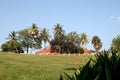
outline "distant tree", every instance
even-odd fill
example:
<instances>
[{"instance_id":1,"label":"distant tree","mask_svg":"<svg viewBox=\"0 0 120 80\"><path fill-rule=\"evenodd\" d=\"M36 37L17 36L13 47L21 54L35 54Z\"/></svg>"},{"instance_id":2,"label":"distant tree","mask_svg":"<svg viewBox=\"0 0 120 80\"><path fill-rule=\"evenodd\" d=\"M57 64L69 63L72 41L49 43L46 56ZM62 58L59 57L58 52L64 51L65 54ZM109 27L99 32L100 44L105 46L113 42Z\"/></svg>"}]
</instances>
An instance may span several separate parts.
<instances>
[{"instance_id":1,"label":"distant tree","mask_svg":"<svg viewBox=\"0 0 120 80\"><path fill-rule=\"evenodd\" d=\"M81 42L81 38L80 34L78 34L75 32L70 32L70 34L69 32L67 36L66 34L66 40L67 42L71 42L75 45L79 47L80 47Z\"/></svg>"},{"instance_id":2,"label":"distant tree","mask_svg":"<svg viewBox=\"0 0 120 80\"><path fill-rule=\"evenodd\" d=\"M11 31L13 32L10 32L9 36L6 38L11 41L8 41L13 43L13 47L14 47L17 53L19 53L16 45L17 41L17 35L15 31Z\"/></svg>"},{"instance_id":3,"label":"distant tree","mask_svg":"<svg viewBox=\"0 0 120 80\"><path fill-rule=\"evenodd\" d=\"M62 27L58 22L54 27L56 28L53 28L54 32L53 31L54 35L54 39L60 40L64 38L63 37L65 33L65 32L62 28Z\"/></svg>"},{"instance_id":4,"label":"distant tree","mask_svg":"<svg viewBox=\"0 0 120 80\"><path fill-rule=\"evenodd\" d=\"M8 52L9 50L7 43L5 43L1 45L2 52Z\"/></svg>"},{"instance_id":5,"label":"distant tree","mask_svg":"<svg viewBox=\"0 0 120 80\"><path fill-rule=\"evenodd\" d=\"M17 35L15 31L14 31L12 32L11 32L7 38L8 40L9 38L9 41L3 44L2 44L1 48L3 52L12 52L19 53L23 53L23 51L20 44L19 44L17 40L17 36L15 35Z\"/></svg>"},{"instance_id":6,"label":"distant tree","mask_svg":"<svg viewBox=\"0 0 120 80\"><path fill-rule=\"evenodd\" d=\"M81 41L82 45L86 45L88 43L88 39L86 33L82 33L81 36Z\"/></svg>"},{"instance_id":7,"label":"distant tree","mask_svg":"<svg viewBox=\"0 0 120 80\"><path fill-rule=\"evenodd\" d=\"M32 39L33 38L29 37L29 29L22 29L24 30L20 30L18 33L18 40L24 50L27 51L28 54L29 50L29 49L32 43Z\"/></svg>"},{"instance_id":8,"label":"distant tree","mask_svg":"<svg viewBox=\"0 0 120 80\"><path fill-rule=\"evenodd\" d=\"M53 29L54 30L53 33L54 33L54 39L50 42L51 43L52 49L56 49L57 48L59 50L59 53L61 53L61 47L63 47L61 45L64 40L64 34L65 34L65 31L62 29L62 26L60 24L56 24ZM55 47L57 47L55 48Z\"/></svg>"},{"instance_id":9,"label":"distant tree","mask_svg":"<svg viewBox=\"0 0 120 80\"><path fill-rule=\"evenodd\" d=\"M102 43L100 38L98 36L94 36L92 39L92 43L94 48L95 48L95 49L97 53L102 46Z\"/></svg>"},{"instance_id":10,"label":"distant tree","mask_svg":"<svg viewBox=\"0 0 120 80\"><path fill-rule=\"evenodd\" d=\"M41 36L43 41L44 41L44 49L46 47L46 43L47 41L50 42L50 36L48 31L50 31L45 28L43 28L41 32Z\"/></svg>"},{"instance_id":11,"label":"distant tree","mask_svg":"<svg viewBox=\"0 0 120 80\"><path fill-rule=\"evenodd\" d=\"M41 41L42 41L40 33L38 28L35 23L33 23L29 30L29 37L32 38L31 48L31 52L32 52L33 48L37 49L41 48Z\"/></svg>"},{"instance_id":12,"label":"distant tree","mask_svg":"<svg viewBox=\"0 0 120 80\"><path fill-rule=\"evenodd\" d=\"M84 49L82 48L78 48L77 51L77 53L83 54L84 53Z\"/></svg>"},{"instance_id":13,"label":"distant tree","mask_svg":"<svg viewBox=\"0 0 120 80\"><path fill-rule=\"evenodd\" d=\"M113 52L120 52L120 35L117 36L112 40L111 49Z\"/></svg>"},{"instance_id":14,"label":"distant tree","mask_svg":"<svg viewBox=\"0 0 120 80\"><path fill-rule=\"evenodd\" d=\"M76 45L71 42L64 42L63 47L62 51L63 49L63 53L72 53L70 54L74 53L77 53L78 51L78 49Z\"/></svg>"},{"instance_id":15,"label":"distant tree","mask_svg":"<svg viewBox=\"0 0 120 80\"><path fill-rule=\"evenodd\" d=\"M2 52L15 52L15 53L23 53L24 52L22 48L18 42L14 42L14 41L9 41L1 45ZM16 47L13 46L16 45ZM16 51L16 49L18 50ZM18 52L17 52L18 51Z\"/></svg>"}]
</instances>

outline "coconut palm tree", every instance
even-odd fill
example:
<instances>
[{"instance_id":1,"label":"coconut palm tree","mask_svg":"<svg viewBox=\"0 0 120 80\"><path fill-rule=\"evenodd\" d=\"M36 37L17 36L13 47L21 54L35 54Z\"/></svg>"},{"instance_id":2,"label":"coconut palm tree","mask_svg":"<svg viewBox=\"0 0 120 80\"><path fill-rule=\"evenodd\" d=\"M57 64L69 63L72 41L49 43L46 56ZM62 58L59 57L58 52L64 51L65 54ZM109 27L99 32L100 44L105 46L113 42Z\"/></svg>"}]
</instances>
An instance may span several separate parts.
<instances>
[{"instance_id":1,"label":"coconut palm tree","mask_svg":"<svg viewBox=\"0 0 120 80\"><path fill-rule=\"evenodd\" d=\"M102 43L100 38L98 36L94 36L92 39L92 43L94 48L95 48L95 49L98 54L99 49L102 47Z\"/></svg>"},{"instance_id":2,"label":"coconut palm tree","mask_svg":"<svg viewBox=\"0 0 120 80\"><path fill-rule=\"evenodd\" d=\"M81 36L81 42L83 46L87 44L89 42L87 37L86 33L82 33Z\"/></svg>"},{"instance_id":3,"label":"coconut palm tree","mask_svg":"<svg viewBox=\"0 0 120 80\"><path fill-rule=\"evenodd\" d=\"M7 38L7 39L12 40L17 40L17 36L15 35L17 35L15 31L11 31L13 32L10 32L8 37Z\"/></svg>"},{"instance_id":4,"label":"coconut palm tree","mask_svg":"<svg viewBox=\"0 0 120 80\"><path fill-rule=\"evenodd\" d=\"M29 33L31 37L36 38L34 37L38 36L39 32L38 28L35 23L33 23L29 30Z\"/></svg>"},{"instance_id":5,"label":"coconut palm tree","mask_svg":"<svg viewBox=\"0 0 120 80\"><path fill-rule=\"evenodd\" d=\"M56 27L52 29L54 29L54 39L60 39L61 40L63 38L64 34L65 31L63 30L61 25L58 23L53 27Z\"/></svg>"},{"instance_id":6,"label":"coconut palm tree","mask_svg":"<svg viewBox=\"0 0 120 80\"><path fill-rule=\"evenodd\" d=\"M48 31L50 31L48 29L44 28L43 28L41 32L41 36L43 41L44 41L44 47L45 49L46 45L47 40L49 43L49 40L50 36Z\"/></svg>"},{"instance_id":7,"label":"coconut palm tree","mask_svg":"<svg viewBox=\"0 0 120 80\"><path fill-rule=\"evenodd\" d=\"M58 23L54 26L53 30L55 31L53 31L54 35L54 40L53 40L55 43L56 44L51 46L53 47L57 46L55 47L58 48L60 54L61 50L61 46L59 45L61 45L64 38L65 31L63 30L61 25Z\"/></svg>"},{"instance_id":8,"label":"coconut palm tree","mask_svg":"<svg viewBox=\"0 0 120 80\"><path fill-rule=\"evenodd\" d=\"M17 45L17 35L15 31L11 31L13 32L10 32L9 36L6 38L10 40L10 43L11 41L17 53L19 53L19 52L16 45Z\"/></svg>"},{"instance_id":9,"label":"coconut palm tree","mask_svg":"<svg viewBox=\"0 0 120 80\"><path fill-rule=\"evenodd\" d=\"M35 23L33 23L29 30L29 37L32 38L31 49L31 53L34 46L34 49L36 46L37 48L39 44L37 45L37 43L40 43L41 43L41 40L38 40L40 37L38 28ZM38 42L36 43L36 41Z\"/></svg>"},{"instance_id":10,"label":"coconut palm tree","mask_svg":"<svg viewBox=\"0 0 120 80\"><path fill-rule=\"evenodd\" d=\"M114 38L113 38L112 42L111 47L112 52L120 52L120 35L118 35Z\"/></svg>"}]
</instances>

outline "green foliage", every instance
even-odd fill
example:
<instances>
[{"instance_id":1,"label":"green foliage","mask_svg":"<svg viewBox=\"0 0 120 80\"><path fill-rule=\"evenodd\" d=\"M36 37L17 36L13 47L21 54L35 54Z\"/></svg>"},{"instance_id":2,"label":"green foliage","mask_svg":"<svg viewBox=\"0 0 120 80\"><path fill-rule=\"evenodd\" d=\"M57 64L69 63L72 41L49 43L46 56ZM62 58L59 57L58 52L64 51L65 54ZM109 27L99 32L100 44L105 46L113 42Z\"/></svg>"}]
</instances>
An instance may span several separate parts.
<instances>
[{"instance_id":1,"label":"green foliage","mask_svg":"<svg viewBox=\"0 0 120 80\"><path fill-rule=\"evenodd\" d=\"M95 48L96 52L98 52L100 48L101 49L102 48L102 44L101 40L98 36L94 36L92 39L92 43L94 48Z\"/></svg>"},{"instance_id":2,"label":"green foliage","mask_svg":"<svg viewBox=\"0 0 120 80\"><path fill-rule=\"evenodd\" d=\"M57 50L58 52L63 53L72 53L70 54L75 53L84 53L84 50L77 46L71 42L60 41L60 42L57 40L52 40L50 44L52 45L52 51ZM58 47L58 45L59 45L59 46ZM60 50L61 51L59 51L59 50Z\"/></svg>"},{"instance_id":3,"label":"green foliage","mask_svg":"<svg viewBox=\"0 0 120 80\"><path fill-rule=\"evenodd\" d=\"M90 59L87 63L87 64L82 67L79 68L77 73L77 71L76 71L73 76L68 76L70 75L66 74L65 73L66 77L67 78L60 76L60 80L119 80L120 68L120 55L116 54L117 53L112 53L112 55L108 54L110 53L106 53L104 54L97 54L95 57L95 61L94 59Z\"/></svg>"},{"instance_id":4,"label":"green foliage","mask_svg":"<svg viewBox=\"0 0 120 80\"><path fill-rule=\"evenodd\" d=\"M35 23L33 23L31 27L27 30L29 30L29 38L33 39L32 40L32 42L30 46L31 50L34 49L40 49L41 47L41 40L42 42L40 31Z\"/></svg>"},{"instance_id":5,"label":"green foliage","mask_svg":"<svg viewBox=\"0 0 120 80\"><path fill-rule=\"evenodd\" d=\"M60 24L56 24L55 27L54 29L53 27L54 32L53 30L54 34L54 39L51 40L50 43L52 47L52 51L56 50L60 53L64 50L61 50L61 48L64 43L64 30L63 30L61 25Z\"/></svg>"},{"instance_id":6,"label":"green foliage","mask_svg":"<svg viewBox=\"0 0 120 80\"><path fill-rule=\"evenodd\" d=\"M64 31L62 28L62 26L58 23L54 26L53 30L55 31L53 31L54 35L54 39L61 40L62 40L65 32Z\"/></svg>"},{"instance_id":7,"label":"green foliage","mask_svg":"<svg viewBox=\"0 0 120 80\"><path fill-rule=\"evenodd\" d=\"M28 54L29 50L29 49L32 43L32 38L29 37L29 29L22 29L24 30L20 30L18 33L18 37L19 39L18 40L21 46L24 50L25 52L26 50Z\"/></svg>"},{"instance_id":8,"label":"green foliage","mask_svg":"<svg viewBox=\"0 0 120 80\"><path fill-rule=\"evenodd\" d=\"M81 36L81 41L82 45L87 44L89 42L87 37L86 33L82 33Z\"/></svg>"},{"instance_id":9,"label":"green foliage","mask_svg":"<svg viewBox=\"0 0 120 80\"><path fill-rule=\"evenodd\" d=\"M2 44L1 49L2 49L2 52L15 52L15 53L23 53L23 51L20 45L17 41L13 41L13 40L9 41L7 43ZM17 48L17 51L16 51ZM17 52L17 51L19 51Z\"/></svg>"},{"instance_id":10,"label":"green foliage","mask_svg":"<svg viewBox=\"0 0 120 80\"><path fill-rule=\"evenodd\" d=\"M41 36L43 41L44 41L44 49L46 46L46 42L50 42L50 35L48 31L50 31L45 28L43 28L41 32Z\"/></svg>"},{"instance_id":11,"label":"green foliage","mask_svg":"<svg viewBox=\"0 0 120 80\"><path fill-rule=\"evenodd\" d=\"M83 48L78 48L77 53L83 54L84 52Z\"/></svg>"},{"instance_id":12,"label":"green foliage","mask_svg":"<svg viewBox=\"0 0 120 80\"><path fill-rule=\"evenodd\" d=\"M59 25L61 24L57 24L56 26L55 24L54 33L54 39L52 39L50 43L52 47L52 51L56 51L55 50L59 52L60 53L84 53L84 50L79 48L81 47L80 46L81 42L84 44L86 44L88 42L87 35L85 33L79 34L78 34L75 32L71 32L66 35L65 34L65 33L61 26Z\"/></svg>"},{"instance_id":13,"label":"green foliage","mask_svg":"<svg viewBox=\"0 0 120 80\"><path fill-rule=\"evenodd\" d=\"M7 38L9 41L3 44L2 44L1 48L3 52L9 52L22 53L23 51L20 45L17 40L18 38L17 33L15 31L11 31L13 32L10 32L9 36Z\"/></svg>"},{"instance_id":14,"label":"green foliage","mask_svg":"<svg viewBox=\"0 0 120 80\"><path fill-rule=\"evenodd\" d=\"M48 29L44 28L40 30L39 29L35 23L34 23L28 28L26 28L17 32L13 31L12 33L11 31L7 39L9 39L8 43L11 40L15 42L13 43L16 43L17 42L24 51L25 52L29 53L29 52L31 53L34 49L39 49L43 46L41 46L42 44L42 40L44 43L44 47L46 47L46 42L49 42L50 43L52 47L52 51L56 50L60 53L83 53L83 50L78 48L80 47L80 46L88 43L87 35L85 33L79 34L78 33L74 31L67 34L65 34L65 32L62 28L62 24L61 26L58 22L55 26L54 24L53 33L54 38L50 40L50 35L48 31ZM3 51L9 51L7 47L6 49L6 44L4 44L0 47L2 47ZM15 52L19 53L18 50L17 46L14 44L14 49L16 50ZM31 49L31 52L29 50Z\"/></svg>"},{"instance_id":15,"label":"green foliage","mask_svg":"<svg viewBox=\"0 0 120 80\"><path fill-rule=\"evenodd\" d=\"M80 47L81 41L81 34L79 34L75 32L72 32L68 33L65 37L65 41L67 42L71 42L72 43L78 47Z\"/></svg>"},{"instance_id":16,"label":"green foliage","mask_svg":"<svg viewBox=\"0 0 120 80\"><path fill-rule=\"evenodd\" d=\"M8 45L5 43L1 45L1 48L4 53L5 51L8 52L9 50Z\"/></svg>"},{"instance_id":17,"label":"green foliage","mask_svg":"<svg viewBox=\"0 0 120 80\"><path fill-rule=\"evenodd\" d=\"M17 38L17 33L14 31L10 32L10 33L7 38L7 39L11 40L15 40L16 42Z\"/></svg>"},{"instance_id":18,"label":"green foliage","mask_svg":"<svg viewBox=\"0 0 120 80\"><path fill-rule=\"evenodd\" d=\"M120 35L117 35L119 36L115 36L117 37L113 39L112 42L111 48L112 52L120 52Z\"/></svg>"},{"instance_id":19,"label":"green foliage","mask_svg":"<svg viewBox=\"0 0 120 80\"><path fill-rule=\"evenodd\" d=\"M18 31L18 37L19 39L18 40L25 52L26 50L28 54L30 47L32 52L33 47L35 49L40 49L41 47L42 38L41 37L40 31L34 22L31 27Z\"/></svg>"}]
</instances>

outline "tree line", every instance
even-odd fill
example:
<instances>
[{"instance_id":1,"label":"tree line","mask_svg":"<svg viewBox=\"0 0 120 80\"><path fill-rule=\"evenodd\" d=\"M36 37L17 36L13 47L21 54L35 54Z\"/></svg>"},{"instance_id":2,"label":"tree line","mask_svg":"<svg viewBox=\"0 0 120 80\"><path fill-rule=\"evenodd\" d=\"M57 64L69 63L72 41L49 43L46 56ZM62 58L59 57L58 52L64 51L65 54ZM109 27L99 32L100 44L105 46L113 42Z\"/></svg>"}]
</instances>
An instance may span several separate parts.
<instances>
[{"instance_id":1,"label":"tree line","mask_svg":"<svg viewBox=\"0 0 120 80\"><path fill-rule=\"evenodd\" d=\"M90 42L88 39L88 38L87 34L83 32L83 33L80 34L74 31L70 32L67 35L65 32L62 27L64 27L58 23L55 26L54 24L53 33L53 40L50 36L49 30L46 28L40 29L34 22L31 26L22 30L16 31L18 32L14 31L10 32L10 33L6 39L8 39L8 41L7 42L2 44L1 47L1 48L3 52L7 52L24 53L26 51L27 53L31 52L30 53L35 49L39 49L42 48L42 42L44 42L44 49L46 46L47 41L51 46L52 48L51 52L55 50L59 51L59 53L84 53L83 49L81 48L80 47L80 46L84 46L84 48L86 44ZM98 36L94 35L96 36L93 36L91 43L93 44L93 48L94 47L96 52L98 52L101 48L103 44L102 44L101 40ZM113 51L120 51L120 49L117 47L119 46L120 42L120 36L117 36L117 38L114 38L110 49ZM116 42L119 43L119 44L116 44ZM117 39L119 39L118 41ZM29 51L30 50L32 51Z\"/></svg>"}]
</instances>

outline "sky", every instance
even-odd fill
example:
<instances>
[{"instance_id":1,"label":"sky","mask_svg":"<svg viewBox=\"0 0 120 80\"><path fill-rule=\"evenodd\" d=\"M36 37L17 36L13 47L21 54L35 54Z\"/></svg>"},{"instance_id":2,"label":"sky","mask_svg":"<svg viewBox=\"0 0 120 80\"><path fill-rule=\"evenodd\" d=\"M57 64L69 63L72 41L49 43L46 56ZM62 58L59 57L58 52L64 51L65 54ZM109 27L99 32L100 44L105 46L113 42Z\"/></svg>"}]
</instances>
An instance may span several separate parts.
<instances>
[{"instance_id":1,"label":"sky","mask_svg":"<svg viewBox=\"0 0 120 80\"><path fill-rule=\"evenodd\" d=\"M0 45L6 42L7 40L6 39L11 31L17 31L30 27L34 22L39 28L43 28L45 27L52 33L55 24L56 25L58 23L64 26L62 28L66 31L64 32L68 33L72 31L76 31L78 33L85 33L88 35L89 43L87 44L87 48L89 49L93 49L93 47L91 43L92 37L96 35L100 38L103 44L102 50L103 49L109 49L111 45L113 38L120 34L120 0L0 0Z\"/></svg>"}]
</instances>

